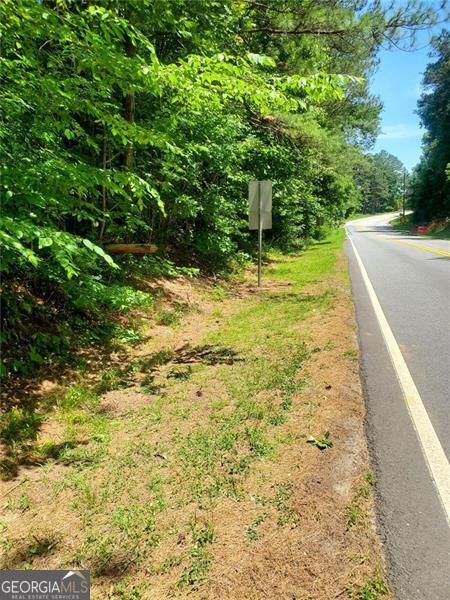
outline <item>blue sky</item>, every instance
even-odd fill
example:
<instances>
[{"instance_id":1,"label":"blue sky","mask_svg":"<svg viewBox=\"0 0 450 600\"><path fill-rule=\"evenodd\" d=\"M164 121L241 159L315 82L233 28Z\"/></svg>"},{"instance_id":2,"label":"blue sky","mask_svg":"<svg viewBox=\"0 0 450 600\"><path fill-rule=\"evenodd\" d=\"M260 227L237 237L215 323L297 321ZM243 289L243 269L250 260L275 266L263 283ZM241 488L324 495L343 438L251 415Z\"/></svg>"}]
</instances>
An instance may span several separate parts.
<instances>
[{"instance_id":1,"label":"blue sky","mask_svg":"<svg viewBox=\"0 0 450 600\"><path fill-rule=\"evenodd\" d=\"M430 48L429 43L431 36L437 33L443 28L441 24L431 32L420 32L417 42L417 50L408 52L397 50L381 50L379 55L380 65L371 83L371 91L380 97L384 105L384 109L381 116L381 125L382 133L379 137L374 148L375 153L383 149L397 156L406 166L409 170L418 162L421 152L421 141L424 131L420 126L419 116L415 112L417 107L417 103L422 91L421 81L426 65L434 60L429 57Z\"/></svg>"}]
</instances>

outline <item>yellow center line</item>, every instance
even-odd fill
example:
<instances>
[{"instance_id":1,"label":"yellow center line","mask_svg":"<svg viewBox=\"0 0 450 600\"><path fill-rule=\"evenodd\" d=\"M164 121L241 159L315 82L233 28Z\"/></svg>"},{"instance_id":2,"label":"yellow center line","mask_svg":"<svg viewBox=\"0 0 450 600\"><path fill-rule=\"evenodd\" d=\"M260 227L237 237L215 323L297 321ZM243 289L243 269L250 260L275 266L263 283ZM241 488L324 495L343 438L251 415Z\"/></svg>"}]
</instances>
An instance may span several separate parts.
<instances>
[{"instance_id":1,"label":"yellow center line","mask_svg":"<svg viewBox=\"0 0 450 600\"><path fill-rule=\"evenodd\" d=\"M399 240L392 237L386 236L381 236L385 239L399 243L405 244L410 246L437 254L445 256L450 257L450 252L443 250L427 246L421 244L417 244L404 240Z\"/></svg>"}]
</instances>

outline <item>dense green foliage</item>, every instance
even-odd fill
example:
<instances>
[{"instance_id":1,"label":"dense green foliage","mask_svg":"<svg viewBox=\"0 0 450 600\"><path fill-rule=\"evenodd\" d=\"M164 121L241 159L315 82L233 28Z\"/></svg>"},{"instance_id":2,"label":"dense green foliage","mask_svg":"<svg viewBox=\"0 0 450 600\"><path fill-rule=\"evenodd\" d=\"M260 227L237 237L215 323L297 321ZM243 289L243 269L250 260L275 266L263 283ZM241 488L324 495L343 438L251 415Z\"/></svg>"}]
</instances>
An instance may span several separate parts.
<instances>
[{"instance_id":1,"label":"dense green foliage","mask_svg":"<svg viewBox=\"0 0 450 600\"><path fill-rule=\"evenodd\" d=\"M354 162L355 180L362 194L363 199L361 207L362 211L372 213L396 210L402 206L403 198L402 199L403 190L407 176L406 169L399 159L386 151L383 150L378 153L373 155L368 154L361 156Z\"/></svg>"},{"instance_id":2,"label":"dense green foliage","mask_svg":"<svg viewBox=\"0 0 450 600\"><path fill-rule=\"evenodd\" d=\"M138 266L141 272L154 272L161 268L161 259L113 260L104 249L107 242L156 242L163 256L216 271L249 255L254 244L246 226L246 192L249 178L271 178L274 184L274 216L273 243L289 247L302 238L319 236L323 228L337 223L361 204L366 189L364 169L355 174L356 162L377 163L363 154L377 134L380 103L368 93L367 77L376 62L376 52L382 40L403 44L416 26L423 27L434 21L432 12L414 1L384 11L379 2L280 0L253 2L246 0L4 0L0 5L0 30L2 37L1 135L2 151L2 210L1 223L5 371L22 373L45 359L115 331L104 326L108 311L124 310L143 301L124 278ZM86 318L98 323L101 331L85 326ZM382 209L384 200L376 199L376 207Z\"/></svg>"},{"instance_id":3,"label":"dense green foliage","mask_svg":"<svg viewBox=\"0 0 450 600\"><path fill-rule=\"evenodd\" d=\"M450 34L449 30L445 30L433 40L433 47L436 60L427 67L423 80L426 91L418 102L418 110L422 123L426 130L423 142L423 156L413 176L411 190L411 205L415 212L415 221L419 223L448 218L450 214L450 88Z\"/></svg>"}]
</instances>

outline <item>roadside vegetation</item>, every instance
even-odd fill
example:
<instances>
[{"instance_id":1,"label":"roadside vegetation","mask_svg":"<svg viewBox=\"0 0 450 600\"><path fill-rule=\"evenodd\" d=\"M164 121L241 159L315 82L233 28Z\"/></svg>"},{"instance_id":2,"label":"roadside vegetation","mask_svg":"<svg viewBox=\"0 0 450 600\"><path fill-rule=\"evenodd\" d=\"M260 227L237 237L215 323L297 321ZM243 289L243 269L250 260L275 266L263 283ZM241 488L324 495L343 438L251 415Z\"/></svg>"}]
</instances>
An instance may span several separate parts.
<instances>
[{"instance_id":1,"label":"roadside vegetation","mask_svg":"<svg viewBox=\"0 0 450 600\"><path fill-rule=\"evenodd\" d=\"M450 78L450 32L445 28L441 34L433 39L430 57L434 59L426 68L423 78L423 83L425 90L418 102L418 111L422 124L426 131L423 140L423 153L420 163L413 172L410 183L409 200L410 206L414 212L413 221L415 225L431 224L434 231L443 225L448 229L448 220L450 216L450 143L448 133L450 126L450 92L448 83Z\"/></svg>"},{"instance_id":2,"label":"roadside vegetation","mask_svg":"<svg viewBox=\"0 0 450 600\"><path fill-rule=\"evenodd\" d=\"M390 222L398 231L412 234L416 234L420 232L420 234L431 238L446 239L450 239L450 227L448 218L440 221L434 221L428 225L426 231L420 230L418 231L415 221L416 217L414 213L409 213L405 218L401 216L397 217Z\"/></svg>"},{"instance_id":3,"label":"roadside vegetation","mask_svg":"<svg viewBox=\"0 0 450 600\"><path fill-rule=\"evenodd\" d=\"M322 237L325 228L335 226L365 202L367 189L375 191L369 209L382 210L389 177L372 175L385 172L393 157L368 155L367 150L376 137L381 103L368 92L368 80L380 43L408 46L417 30L436 22L435 12L412 1L383 9L378 2L364 7L327 0L311 3L288 0L265 2L198 0L143 0L84 2L77 0L6 0L0 3L0 30L2 38L1 134L2 352L2 375L6 378L27 376L44 366L68 362L78 350L112 344L137 335L122 314L156 300L152 294L135 287L135 276L174 271L179 265L217 274L249 259L256 244L246 225L248 180L270 178L274 185L274 223L270 241L282 250ZM156 243L159 258L109 255L110 243Z\"/></svg>"},{"instance_id":4,"label":"roadside vegetation","mask_svg":"<svg viewBox=\"0 0 450 600\"><path fill-rule=\"evenodd\" d=\"M373 527L372 475L369 471L361 416L363 408L357 368L357 351L349 286L342 249L344 230L338 230L300 254L271 253L266 259L264 288L255 292L254 272L220 285L178 278L167 283L180 299L189 289L190 303L178 320L154 328L151 339L127 348L127 357L99 370L81 369L61 384L36 396L34 408L13 408L3 422L2 441L13 480L4 482L1 496L6 503L0 523L2 529L1 568L89 568L93 576L93 598L197 597L208 598L308 597L389 598L383 578L383 562ZM178 305L173 301L163 314Z\"/></svg>"}]
</instances>

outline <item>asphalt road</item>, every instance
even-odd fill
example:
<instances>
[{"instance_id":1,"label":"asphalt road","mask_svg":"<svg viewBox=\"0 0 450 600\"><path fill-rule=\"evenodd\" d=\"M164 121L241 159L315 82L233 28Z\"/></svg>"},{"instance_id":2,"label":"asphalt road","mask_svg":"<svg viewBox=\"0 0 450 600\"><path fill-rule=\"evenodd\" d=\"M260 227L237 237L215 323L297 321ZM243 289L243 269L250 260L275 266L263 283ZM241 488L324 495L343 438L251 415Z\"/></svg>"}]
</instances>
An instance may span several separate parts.
<instances>
[{"instance_id":1,"label":"asphalt road","mask_svg":"<svg viewBox=\"0 0 450 600\"><path fill-rule=\"evenodd\" d=\"M346 225L348 239L346 245L359 330L361 358L361 374L365 393L367 414L366 425L373 467L377 478L377 523L386 555L390 584L398 600L450 600L450 532L448 499L450 492L449 464L450 448L450 242L422 237L397 234L388 224L394 215L383 215L350 222ZM395 360L395 353L389 349L389 341L373 299L375 294L403 361L416 387L417 401L405 391L402 371ZM363 266L364 276L357 255Z\"/></svg>"}]
</instances>

